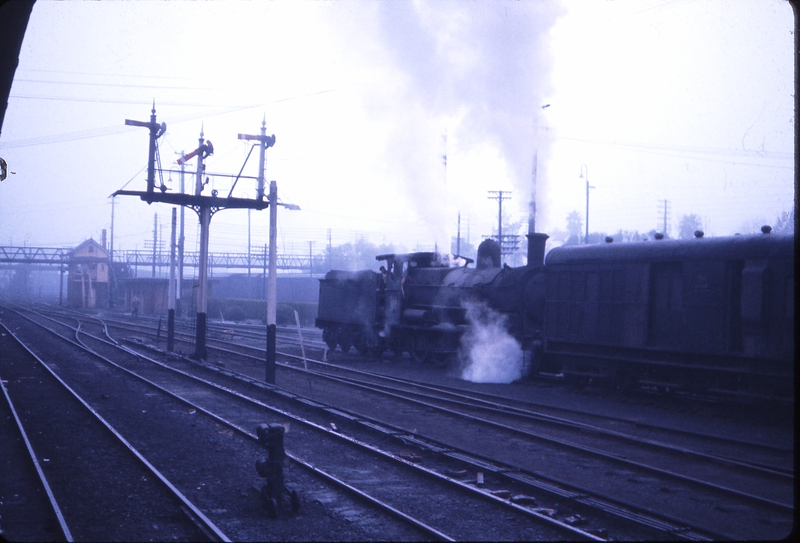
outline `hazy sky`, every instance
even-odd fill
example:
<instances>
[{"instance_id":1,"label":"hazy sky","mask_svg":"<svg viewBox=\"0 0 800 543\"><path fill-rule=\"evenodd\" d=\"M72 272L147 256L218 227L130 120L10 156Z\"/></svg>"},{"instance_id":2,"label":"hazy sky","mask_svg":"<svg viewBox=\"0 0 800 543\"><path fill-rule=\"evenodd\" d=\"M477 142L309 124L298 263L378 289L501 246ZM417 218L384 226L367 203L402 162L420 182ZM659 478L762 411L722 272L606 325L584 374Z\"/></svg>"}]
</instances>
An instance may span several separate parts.
<instances>
[{"instance_id":1,"label":"hazy sky","mask_svg":"<svg viewBox=\"0 0 800 543\"><path fill-rule=\"evenodd\" d=\"M753 228L792 208L794 195L793 11L786 0L429 1L183 2L56 2L37 0L28 26L0 140L0 153L15 173L0 185L0 245L73 246L111 226L111 193L121 188L144 191L148 130L124 125L125 119L148 121L153 102L168 131L159 144L165 183L178 191L177 154L196 149L201 128L216 150L206 163L208 173L237 174L249 149L237 133L258 133L263 117L278 142L268 151L267 178L277 180L280 200L301 206L302 211L279 210L279 252L324 251L329 228L334 245L365 236L369 241L431 251L455 235L460 210L462 236L475 243L497 226L497 203L487 191L512 191L503 206L507 222L527 222L534 155L537 159L537 231L565 230L568 212L585 213L586 184L579 174L589 171L591 231L662 229L664 199L673 235L682 214L699 214L707 235L727 235ZM115 203L115 249L144 249L157 212L163 238L169 239L169 207L120 196ZM248 211L229 210L216 213L211 224L211 251L246 251ZM251 213L252 245L263 246L267 239L268 211ZM195 212L186 210L187 250L195 250L198 231ZM254 197L255 181L239 181L234 195ZM212 176L211 187L227 195L231 180ZM256 175L258 154L254 152L243 174ZM187 175L187 192L195 182Z\"/></svg>"}]
</instances>

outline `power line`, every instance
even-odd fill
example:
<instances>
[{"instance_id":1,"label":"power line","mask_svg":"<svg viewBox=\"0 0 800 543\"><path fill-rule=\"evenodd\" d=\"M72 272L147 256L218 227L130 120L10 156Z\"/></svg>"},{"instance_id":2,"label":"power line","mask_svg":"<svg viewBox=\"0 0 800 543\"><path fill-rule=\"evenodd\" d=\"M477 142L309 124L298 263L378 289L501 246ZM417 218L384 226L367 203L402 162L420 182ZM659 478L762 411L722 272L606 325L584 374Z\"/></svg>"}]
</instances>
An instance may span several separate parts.
<instances>
[{"instance_id":1,"label":"power line","mask_svg":"<svg viewBox=\"0 0 800 543\"><path fill-rule=\"evenodd\" d=\"M0 143L0 148L5 149L65 142L117 134L129 131L130 127L123 125L116 125L111 127L96 128L87 130L19 140L8 141ZM277 103L285 102L332 92L334 90L324 90L297 96L275 100L263 103L240 106L229 106L215 112L198 114L190 114L166 119L172 125L237 112Z\"/></svg>"},{"instance_id":2,"label":"power line","mask_svg":"<svg viewBox=\"0 0 800 543\"><path fill-rule=\"evenodd\" d=\"M198 87L192 86L156 85L131 84L115 83L82 82L74 81L55 81L15 78L14 83L20 82L31 83L66 85L95 86L102 87L144 88L153 89L195 90L198 91L225 91L234 92L241 91L241 88Z\"/></svg>"}]
</instances>

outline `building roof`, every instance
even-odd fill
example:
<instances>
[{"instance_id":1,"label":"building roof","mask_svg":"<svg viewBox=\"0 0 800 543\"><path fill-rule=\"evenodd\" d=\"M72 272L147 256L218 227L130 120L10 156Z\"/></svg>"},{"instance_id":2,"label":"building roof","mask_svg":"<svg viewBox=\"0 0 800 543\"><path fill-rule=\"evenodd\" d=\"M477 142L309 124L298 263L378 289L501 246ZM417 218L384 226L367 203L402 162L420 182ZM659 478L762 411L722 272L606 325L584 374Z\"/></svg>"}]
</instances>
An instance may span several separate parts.
<instances>
[{"instance_id":1,"label":"building roof","mask_svg":"<svg viewBox=\"0 0 800 543\"><path fill-rule=\"evenodd\" d=\"M110 258L108 252L97 242L91 238L89 238L73 249L69 254L69 260L89 260L106 261Z\"/></svg>"}]
</instances>

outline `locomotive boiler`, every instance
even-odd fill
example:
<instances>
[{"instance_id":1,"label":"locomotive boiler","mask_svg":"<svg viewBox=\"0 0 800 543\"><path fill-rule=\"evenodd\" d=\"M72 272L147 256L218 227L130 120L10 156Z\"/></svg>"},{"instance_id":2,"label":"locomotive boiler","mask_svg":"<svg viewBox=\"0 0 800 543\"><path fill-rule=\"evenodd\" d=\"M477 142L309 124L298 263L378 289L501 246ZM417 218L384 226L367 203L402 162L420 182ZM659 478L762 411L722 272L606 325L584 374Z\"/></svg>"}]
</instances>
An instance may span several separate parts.
<instances>
[{"instance_id":1,"label":"locomotive boiler","mask_svg":"<svg viewBox=\"0 0 800 543\"><path fill-rule=\"evenodd\" d=\"M510 332L520 342L523 349L532 349L537 338L541 335L544 286L541 273L546 234L529 234L529 250L539 257L529 258L530 266L515 268L500 265L500 248L496 241L488 239L479 245L476 266L470 268L471 259L458 256L446 257L430 252L378 255L375 260L383 262L380 272L366 271L351 272L331 271L320 282L319 310L316 325L323 330L323 339L331 350L337 347L346 352L354 345L359 352L377 354L389 349L396 353L408 352L416 361L441 360L458 354L460 339L468 328L467 309L472 304L486 304L505 318Z\"/></svg>"}]
</instances>

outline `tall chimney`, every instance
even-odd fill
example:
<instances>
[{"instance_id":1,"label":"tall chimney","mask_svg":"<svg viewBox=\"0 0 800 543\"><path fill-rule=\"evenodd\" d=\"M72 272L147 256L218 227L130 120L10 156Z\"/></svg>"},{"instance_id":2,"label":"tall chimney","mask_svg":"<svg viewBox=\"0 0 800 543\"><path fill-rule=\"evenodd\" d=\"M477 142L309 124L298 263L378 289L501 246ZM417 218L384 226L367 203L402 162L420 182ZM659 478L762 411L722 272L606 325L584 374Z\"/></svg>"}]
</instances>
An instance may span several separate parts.
<instances>
[{"instance_id":1,"label":"tall chimney","mask_svg":"<svg viewBox=\"0 0 800 543\"><path fill-rule=\"evenodd\" d=\"M535 233L536 202L537 182L537 172L538 152L534 154L533 160L532 175L531 194L529 206L529 220L528 227L529 233Z\"/></svg>"},{"instance_id":2,"label":"tall chimney","mask_svg":"<svg viewBox=\"0 0 800 543\"><path fill-rule=\"evenodd\" d=\"M527 267L534 268L542 268L544 263L544 257L546 241L549 237L547 234L531 232L526 235L528 241L527 256Z\"/></svg>"},{"instance_id":3,"label":"tall chimney","mask_svg":"<svg viewBox=\"0 0 800 543\"><path fill-rule=\"evenodd\" d=\"M543 233L535 233L536 203L537 173L538 152L534 154L532 172L532 187L529 214L528 233L526 237L528 241L527 256L527 267L539 269L543 267L546 240L550 237Z\"/></svg>"}]
</instances>

